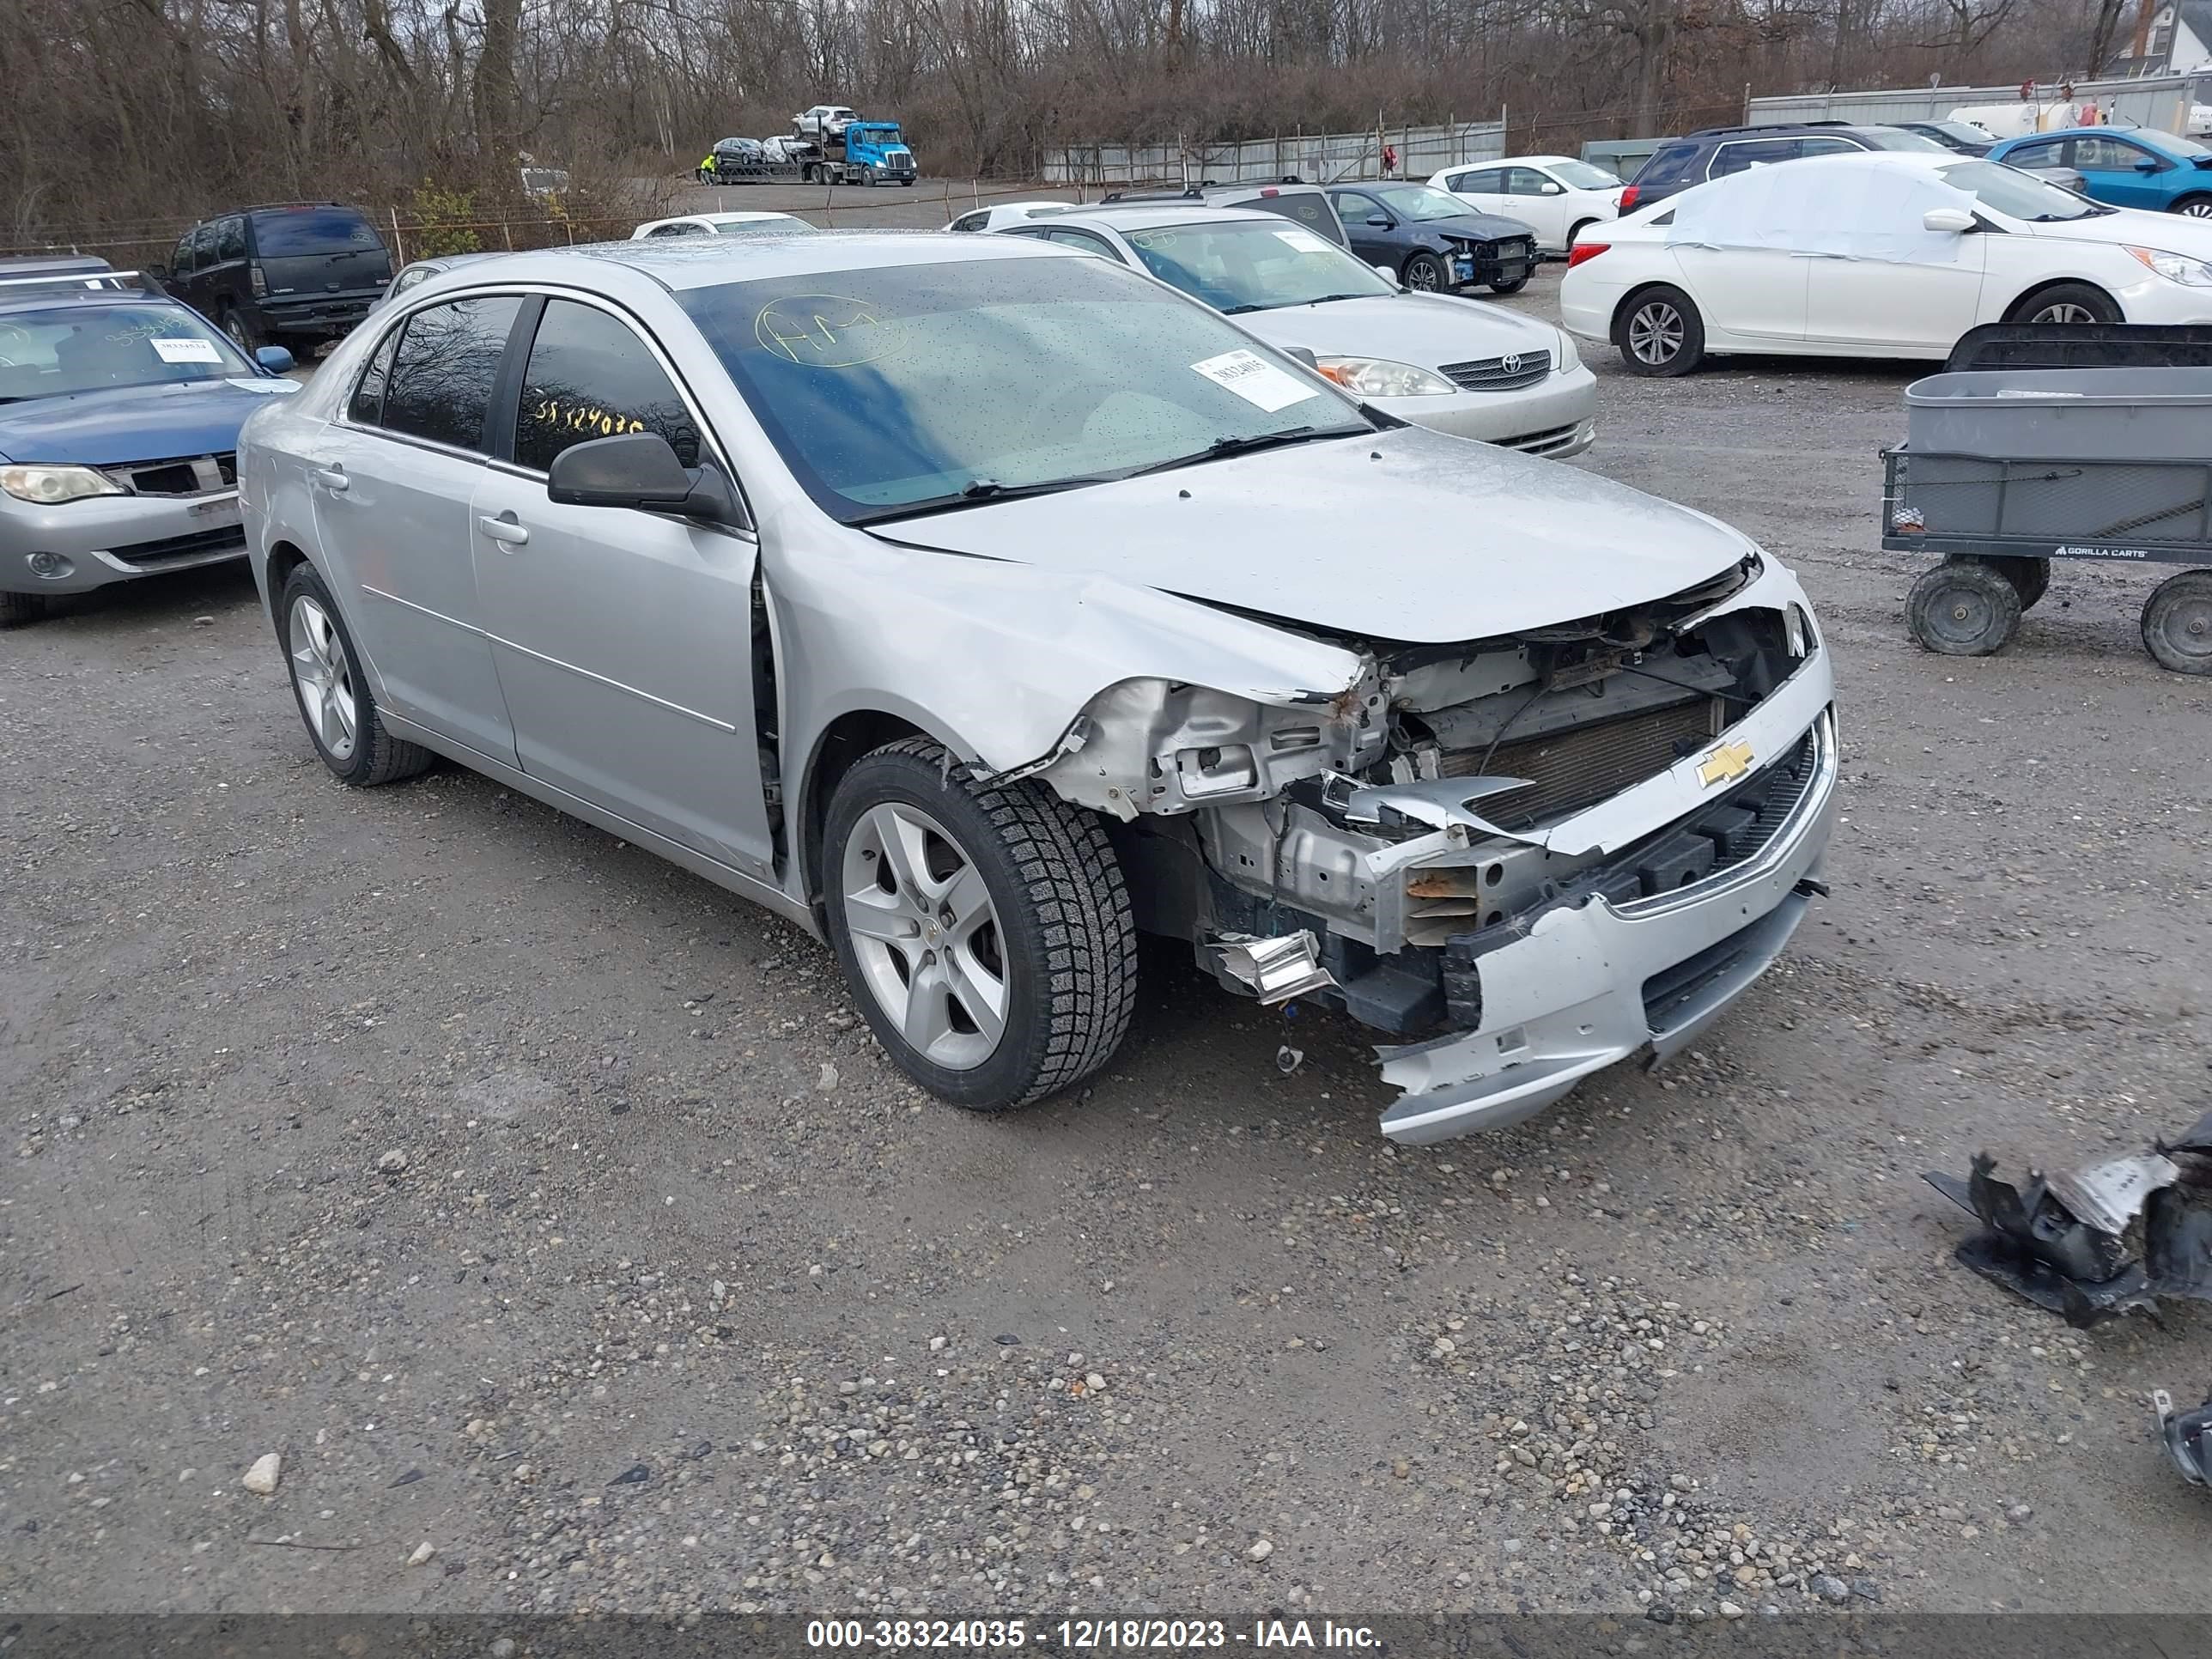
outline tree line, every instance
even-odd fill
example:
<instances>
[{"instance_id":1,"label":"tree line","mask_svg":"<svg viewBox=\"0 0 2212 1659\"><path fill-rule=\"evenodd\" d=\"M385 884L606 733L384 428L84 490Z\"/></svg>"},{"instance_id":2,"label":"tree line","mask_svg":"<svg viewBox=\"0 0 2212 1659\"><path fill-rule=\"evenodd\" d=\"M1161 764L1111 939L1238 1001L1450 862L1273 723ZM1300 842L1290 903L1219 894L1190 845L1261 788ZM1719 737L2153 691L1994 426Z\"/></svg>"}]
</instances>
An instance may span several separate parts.
<instances>
[{"instance_id":1,"label":"tree line","mask_svg":"<svg viewBox=\"0 0 2212 1659\"><path fill-rule=\"evenodd\" d=\"M1643 136L1735 118L1748 92L2057 79L2127 50L2136 0L20 0L0 37L0 242L18 246L98 227L152 228L245 201L330 198L389 204L428 186L491 210L519 194L518 161L570 168L580 190L688 169L719 137L781 132L807 104L836 100L902 120L927 173L1024 178L1043 147L1071 143L1243 138L1509 115L1514 147L1571 148L1586 137Z\"/></svg>"}]
</instances>

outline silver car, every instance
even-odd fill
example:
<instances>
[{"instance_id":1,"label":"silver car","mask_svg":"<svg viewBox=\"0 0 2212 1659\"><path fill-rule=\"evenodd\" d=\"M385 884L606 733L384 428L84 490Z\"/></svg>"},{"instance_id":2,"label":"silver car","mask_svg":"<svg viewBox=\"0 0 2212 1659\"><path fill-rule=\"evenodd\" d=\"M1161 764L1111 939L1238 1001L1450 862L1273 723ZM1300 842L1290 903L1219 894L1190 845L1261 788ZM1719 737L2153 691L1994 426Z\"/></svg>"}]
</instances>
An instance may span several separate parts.
<instances>
[{"instance_id":1,"label":"silver car","mask_svg":"<svg viewBox=\"0 0 2212 1659\"><path fill-rule=\"evenodd\" d=\"M1073 209L1040 221L992 227L1000 234L1048 240L1130 264L1237 319L1240 325L1279 348L1313 355L1322 374L1376 408L1415 424L1559 459L1583 452L1595 438L1596 382L1565 331L1502 307L1449 295L1412 292L1316 232L1272 212L1184 204Z\"/></svg>"},{"instance_id":2,"label":"silver car","mask_svg":"<svg viewBox=\"0 0 2212 1659\"><path fill-rule=\"evenodd\" d=\"M1774 959L1808 904L1835 806L1831 671L1798 583L1739 533L1709 518L1543 460L1380 420L1322 376L1156 282L1109 262L996 235L860 233L742 244L641 243L498 258L431 280L341 344L305 392L255 416L241 454L252 557L314 748L342 780L384 784L446 756L656 852L828 939L886 1053L941 1097L995 1112L1073 1085L1106 1065L1131 1021L1139 929L1175 936L1231 993L1339 1006L1382 1036L1389 1136L1423 1142L1527 1115L1615 1059L1679 1048Z\"/></svg>"}]
</instances>

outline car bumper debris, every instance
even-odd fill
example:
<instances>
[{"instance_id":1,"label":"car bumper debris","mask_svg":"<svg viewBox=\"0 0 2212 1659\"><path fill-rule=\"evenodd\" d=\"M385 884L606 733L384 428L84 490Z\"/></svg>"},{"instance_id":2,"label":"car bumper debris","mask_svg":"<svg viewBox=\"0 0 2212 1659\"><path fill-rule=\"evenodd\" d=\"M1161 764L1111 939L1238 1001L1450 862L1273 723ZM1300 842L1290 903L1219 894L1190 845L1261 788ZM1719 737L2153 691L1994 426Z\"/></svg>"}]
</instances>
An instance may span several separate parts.
<instances>
[{"instance_id":1,"label":"car bumper debris","mask_svg":"<svg viewBox=\"0 0 2212 1659\"><path fill-rule=\"evenodd\" d=\"M2032 1170L2024 1188L1995 1178L1996 1160L1985 1152L1973 1158L1967 1180L1934 1171L1925 1176L1929 1184L1981 1220L1984 1230L1959 1245L1954 1255L1961 1264L2082 1328L2169 1296L2212 1302L2212 1114L2208 1114L2174 1143L2154 1146L2149 1152L2049 1176Z\"/></svg>"}]
</instances>

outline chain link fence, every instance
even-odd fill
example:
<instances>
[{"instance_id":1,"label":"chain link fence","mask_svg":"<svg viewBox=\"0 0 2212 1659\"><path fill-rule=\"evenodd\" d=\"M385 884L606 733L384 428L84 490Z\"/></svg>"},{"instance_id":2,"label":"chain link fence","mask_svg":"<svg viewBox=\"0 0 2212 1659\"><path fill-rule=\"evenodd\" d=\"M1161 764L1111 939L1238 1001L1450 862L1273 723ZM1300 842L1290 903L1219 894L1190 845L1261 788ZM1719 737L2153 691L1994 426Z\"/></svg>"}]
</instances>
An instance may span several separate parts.
<instances>
[{"instance_id":1,"label":"chain link fence","mask_svg":"<svg viewBox=\"0 0 2212 1659\"><path fill-rule=\"evenodd\" d=\"M1382 173L1383 145L1395 149L1398 176L1419 179L1459 163L1497 159L1504 155L1506 125L1503 113L1498 121L1390 127L1348 133L1282 135L1227 144L1096 144L1047 149L1041 154L1040 175L1048 184L1105 188L1147 185L1191 185L1205 181L1225 183L1279 179L1290 175L1320 184L1377 176Z\"/></svg>"}]
</instances>

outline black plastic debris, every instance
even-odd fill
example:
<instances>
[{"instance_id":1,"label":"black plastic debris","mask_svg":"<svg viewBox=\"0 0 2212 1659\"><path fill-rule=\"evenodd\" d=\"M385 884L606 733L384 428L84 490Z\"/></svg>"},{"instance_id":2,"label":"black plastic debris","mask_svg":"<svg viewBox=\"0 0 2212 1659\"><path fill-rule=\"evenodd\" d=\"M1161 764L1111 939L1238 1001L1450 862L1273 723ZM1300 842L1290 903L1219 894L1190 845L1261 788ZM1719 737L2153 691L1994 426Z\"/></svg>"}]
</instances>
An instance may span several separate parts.
<instances>
[{"instance_id":1,"label":"black plastic debris","mask_svg":"<svg viewBox=\"0 0 2212 1659\"><path fill-rule=\"evenodd\" d=\"M2198 1486L2212 1485L2212 1396L2194 1411L2176 1414L2171 1395L2164 1389L2154 1391L2153 1402L2162 1441L2172 1462L2186 1481Z\"/></svg>"},{"instance_id":2,"label":"black plastic debris","mask_svg":"<svg viewBox=\"0 0 2212 1659\"><path fill-rule=\"evenodd\" d=\"M2172 1143L2156 1143L2150 1152L2049 1176L2032 1170L2024 1188L1994 1177L1995 1159L1986 1152L1974 1158L1967 1181L1935 1171L1925 1177L1935 1188L1979 1218L1984 1229L1954 1252L1961 1264L2081 1328L2170 1296L2212 1301L2212 1112Z\"/></svg>"}]
</instances>

